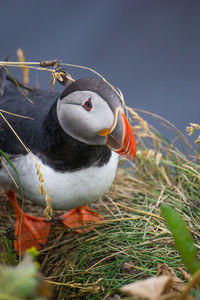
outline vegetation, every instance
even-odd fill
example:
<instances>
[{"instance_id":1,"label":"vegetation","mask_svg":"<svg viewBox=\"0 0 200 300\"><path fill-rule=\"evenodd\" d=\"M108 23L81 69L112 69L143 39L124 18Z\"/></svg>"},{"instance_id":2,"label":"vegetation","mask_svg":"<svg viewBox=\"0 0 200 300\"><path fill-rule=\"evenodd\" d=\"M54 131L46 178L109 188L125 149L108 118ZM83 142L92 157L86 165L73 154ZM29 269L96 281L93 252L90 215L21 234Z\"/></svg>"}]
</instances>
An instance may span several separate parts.
<instances>
[{"instance_id":1,"label":"vegetation","mask_svg":"<svg viewBox=\"0 0 200 300\"><path fill-rule=\"evenodd\" d=\"M188 267L187 256L188 244L178 242L178 252L175 247L174 238L177 244L177 236L173 231L175 227L180 227L178 234L180 236L185 233L191 246L191 252L198 260L200 245L199 233L200 223L200 178L199 153L175 127L166 120L154 114L150 114L167 129L175 132L175 142L180 144L178 148L142 118L136 109L128 109L129 117L132 121L137 143L137 156L136 163L128 166L122 161L112 188L104 197L92 205L95 210L100 212L105 216L105 220L89 233L80 235L68 231L59 224L55 223L49 238L47 247L41 251L37 259L40 264L40 270L45 278L46 282L52 286L55 299L130 299L120 292L120 288L129 283L162 274L161 269L167 266L174 278L178 278L183 285L181 291L177 287L171 287L170 297L181 294L185 287L184 282L190 279L190 275L186 271ZM2 247L3 251L0 257L2 263L15 263L16 256L14 254L7 257L7 253L12 254L10 238L7 234L7 230L14 222L14 215L3 195L0 199L4 208L0 212L0 223ZM34 213L41 213L41 209L33 207L29 201L25 201L25 210ZM171 206L173 211L164 208L162 216L159 209L163 203ZM174 213L175 225L170 225L169 217ZM188 238L182 221L183 219L190 233ZM196 300L199 296L198 290L194 289ZM9 218L5 218L5 211L9 213ZM191 273L195 273L196 269L190 268ZM182 218L177 217L177 211Z\"/></svg>"}]
</instances>

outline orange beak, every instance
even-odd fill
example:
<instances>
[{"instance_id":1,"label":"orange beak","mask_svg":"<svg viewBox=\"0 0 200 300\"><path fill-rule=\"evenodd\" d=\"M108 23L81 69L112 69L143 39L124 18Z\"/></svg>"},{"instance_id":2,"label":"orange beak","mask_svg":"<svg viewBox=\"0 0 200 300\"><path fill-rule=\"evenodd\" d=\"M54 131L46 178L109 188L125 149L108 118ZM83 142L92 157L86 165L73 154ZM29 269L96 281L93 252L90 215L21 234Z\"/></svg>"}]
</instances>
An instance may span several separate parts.
<instances>
[{"instance_id":1,"label":"orange beak","mask_svg":"<svg viewBox=\"0 0 200 300\"><path fill-rule=\"evenodd\" d=\"M114 122L111 128L103 130L98 134L102 135L107 136L107 140L106 144L110 149L134 162L135 161L136 153L136 147L134 135L131 127L121 108L120 107L116 109Z\"/></svg>"}]
</instances>

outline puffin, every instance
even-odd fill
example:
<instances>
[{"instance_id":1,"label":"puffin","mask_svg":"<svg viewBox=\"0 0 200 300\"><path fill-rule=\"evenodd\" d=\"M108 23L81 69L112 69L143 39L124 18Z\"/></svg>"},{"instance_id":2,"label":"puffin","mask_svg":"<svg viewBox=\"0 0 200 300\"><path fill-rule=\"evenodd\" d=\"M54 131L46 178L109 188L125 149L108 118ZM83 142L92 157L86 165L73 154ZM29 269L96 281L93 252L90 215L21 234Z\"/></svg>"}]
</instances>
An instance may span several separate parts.
<instances>
[{"instance_id":1,"label":"puffin","mask_svg":"<svg viewBox=\"0 0 200 300\"><path fill-rule=\"evenodd\" d=\"M0 187L4 189L14 209L16 216L14 248L18 254L22 254L29 248L34 247L39 250L45 246L50 230L52 221L47 218L33 216L24 212L18 202L21 199L30 199L34 204L45 207L46 203L44 193L39 192L41 181L51 202L53 210L64 211L57 219L68 227L80 233L91 229L93 227L88 225L94 224L102 220L103 216L91 210L87 205L102 196L111 186L116 174L120 155L134 162L136 154L136 145L133 131L126 115L122 95L118 89L106 83L103 79L90 77L77 79L66 86L62 93L40 89L28 86L25 89L25 97L17 85L8 78L5 70L0 68L0 147L1 153L0 176ZM27 97L34 103L28 102ZM18 182L18 188L14 182Z\"/></svg>"}]
</instances>

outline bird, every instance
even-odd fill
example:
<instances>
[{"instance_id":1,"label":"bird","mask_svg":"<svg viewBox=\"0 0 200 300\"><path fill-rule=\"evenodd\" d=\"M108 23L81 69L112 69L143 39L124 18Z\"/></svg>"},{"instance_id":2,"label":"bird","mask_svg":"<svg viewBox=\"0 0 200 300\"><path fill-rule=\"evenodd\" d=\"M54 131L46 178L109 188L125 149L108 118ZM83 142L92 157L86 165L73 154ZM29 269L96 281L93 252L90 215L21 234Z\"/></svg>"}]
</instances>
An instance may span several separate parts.
<instances>
[{"instance_id":1,"label":"bird","mask_svg":"<svg viewBox=\"0 0 200 300\"><path fill-rule=\"evenodd\" d=\"M45 207L44 195L39 190L41 176L47 193L50 198L53 210L67 211L57 218L66 226L73 229L79 228L76 232L84 232L81 226L100 221L103 217L90 209L87 205L102 196L111 186L116 174L120 155L125 157L134 162L136 155L136 143L132 129L125 112L125 108L120 91L110 85L101 78L91 77L80 78L67 85L61 93L28 86L25 90L25 98L18 85L7 77L5 69L1 66L0 73L0 109L2 117L0 121L0 148L1 152L0 179L0 186L4 189L14 208L16 217L14 249L19 253L23 253L32 246L39 250L45 246L50 231L51 223L46 217L38 217L30 215L22 211L15 194L23 198L31 200L33 204ZM15 185L13 179L19 183L19 188ZM33 101L33 103L28 102L27 97ZM39 171L35 166L40 166Z\"/></svg>"}]
</instances>

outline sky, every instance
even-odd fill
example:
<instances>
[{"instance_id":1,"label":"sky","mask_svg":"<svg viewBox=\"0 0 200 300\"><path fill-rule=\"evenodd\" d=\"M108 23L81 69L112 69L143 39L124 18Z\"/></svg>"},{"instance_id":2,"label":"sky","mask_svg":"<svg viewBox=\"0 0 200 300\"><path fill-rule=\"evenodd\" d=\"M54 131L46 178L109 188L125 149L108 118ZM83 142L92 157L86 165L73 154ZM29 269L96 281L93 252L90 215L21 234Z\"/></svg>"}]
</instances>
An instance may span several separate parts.
<instances>
[{"instance_id":1,"label":"sky","mask_svg":"<svg viewBox=\"0 0 200 300\"><path fill-rule=\"evenodd\" d=\"M10 60L17 60L16 54L17 48L23 48L27 61L36 61L56 58L66 63L81 65L93 68L123 92L126 103L131 107L148 111L158 114L167 119L183 132L190 122L198 123L200 118L200 36L199 32L200 26L200 0L194 0L79 0L71 1L65 0L49 1L0 0L1 25L0 44L0 61L10 54ZM39 80L41 88L45 89L49 88L50 76L45 72L33 72L31 74L31 83L34 84ZM83 70L68 68L67 70L74 79L94 75ZM143 117L149 119L148 115Z\"/></svg>"}]
</instances>

